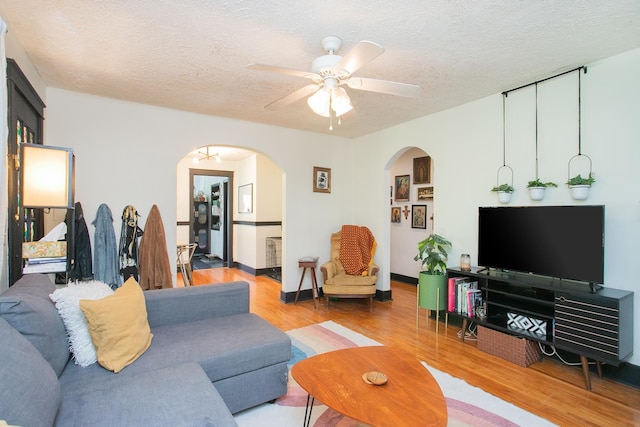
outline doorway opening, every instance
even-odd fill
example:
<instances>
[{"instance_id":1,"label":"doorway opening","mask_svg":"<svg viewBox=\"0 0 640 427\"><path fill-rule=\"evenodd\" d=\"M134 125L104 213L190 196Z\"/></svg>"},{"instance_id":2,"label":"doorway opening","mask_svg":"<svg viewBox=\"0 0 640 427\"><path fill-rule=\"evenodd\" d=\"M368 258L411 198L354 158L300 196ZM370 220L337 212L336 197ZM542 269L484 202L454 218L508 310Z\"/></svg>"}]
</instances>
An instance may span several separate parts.
<instances>
[{"instance_id":1,"label":"doorway opening","mask_svg":"<svg viewBox=\"0 0 640 427\"><path fill-rule=\"evenodd\" d=\"M188 222L189 230L189 243L195 243L196 246L192 261L193 269L201 269L230 266L233 250L232 226L233 186L233 171L228 171L201 169L189 169L189 186L190 190L189 205L192 215Z\"/></svg>"}]
</instances>

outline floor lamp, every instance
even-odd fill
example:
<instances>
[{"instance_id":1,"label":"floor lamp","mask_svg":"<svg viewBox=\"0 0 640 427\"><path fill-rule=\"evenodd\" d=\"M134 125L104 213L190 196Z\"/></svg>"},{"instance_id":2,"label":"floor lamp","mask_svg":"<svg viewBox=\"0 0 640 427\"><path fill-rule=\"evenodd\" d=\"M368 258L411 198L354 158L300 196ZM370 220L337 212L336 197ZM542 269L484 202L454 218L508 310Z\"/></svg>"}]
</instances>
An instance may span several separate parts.
<instances>
[{"instance_id":1,"label":"floor lamp","mask_svg":"<svg viewBox=\"0 0 640 427\"><path fill-rule=\"evenodd\" d=\"M73 250L75 217L74 212L74 156L71 148L49 146L38 144L22 143L21 148L21 160L20 205L24 208L45 208L66 209L67 227L66 239L67 245L67 273L69 272L73 259Z\"/></svg>"}]
</instances>

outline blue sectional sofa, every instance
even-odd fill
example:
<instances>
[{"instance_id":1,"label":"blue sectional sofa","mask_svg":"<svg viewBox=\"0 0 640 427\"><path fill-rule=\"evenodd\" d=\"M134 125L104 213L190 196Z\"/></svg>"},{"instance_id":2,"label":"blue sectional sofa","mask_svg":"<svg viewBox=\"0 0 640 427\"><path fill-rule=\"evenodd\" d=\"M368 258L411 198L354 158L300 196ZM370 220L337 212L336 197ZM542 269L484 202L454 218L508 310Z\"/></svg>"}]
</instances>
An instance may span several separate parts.
<instances>
[{"instance_id":1,"label":"blue sectional sofa","mask_svg":"<svg viewBox=\"0 0 640 427\"><path fill-rule=\"evenodd\" d=\"M291 342L286 334L256 315L249 312L249 285L245 281L202 286L148 291L144 293L149 324L153 335L151 346L136 360L117 374L105 369L97 363L82 368L70 358L69 345L64 324L49 296L56 288L47 275L26 275L0 296L0 420L23 427L68 426L236 426L232 414L276 398L286 393L287 365L291 352Z\"/></svg>"}]
</instances>

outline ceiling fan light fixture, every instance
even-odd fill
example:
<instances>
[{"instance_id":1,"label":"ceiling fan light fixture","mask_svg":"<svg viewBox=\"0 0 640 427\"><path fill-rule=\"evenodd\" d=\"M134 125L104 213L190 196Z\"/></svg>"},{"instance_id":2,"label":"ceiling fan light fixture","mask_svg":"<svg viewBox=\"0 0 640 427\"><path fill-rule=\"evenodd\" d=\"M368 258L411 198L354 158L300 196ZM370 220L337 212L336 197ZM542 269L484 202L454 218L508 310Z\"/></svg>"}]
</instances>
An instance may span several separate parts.
<instances>
[{"instance_id":1,"label":"ceiling fan light fixture","mask_svg":"<svg viewBox=\"0 0 640 427\"><path fill-rule=\"evenodd\" d=\"M336 88L332 94L331 107L338 117L352 110L353 108L349 97L346 92L343 88Z\"/></svg>"},{"instance_id":2,"label":"ceiling fan light fixture","mask_svg":"<svg viewBox=\"0 0 640 427\"><path fill-rule=\"evenodd\" d=\"M313 95L308 98L307 102L312 111L317 114L324 117L330 117L330 112L329 108L331 96L327 88L322 88L324 89L319 90Z\"/></svg>"},{"instance_id":3,"label":"ceiling fan light fixture","mask_svg":"<svg viewBox=\"0 0 640 427\"><path fill-rule=\"evenodd\" d=\"M338 117L353 109L350 99L345 90L339 87L333 88L324 87L323 89L318 91L307 99L307 103L314 113L324 117L330 117L331 113L330 109L333 110L337 118Z\"/></svg>"}]
</instances>

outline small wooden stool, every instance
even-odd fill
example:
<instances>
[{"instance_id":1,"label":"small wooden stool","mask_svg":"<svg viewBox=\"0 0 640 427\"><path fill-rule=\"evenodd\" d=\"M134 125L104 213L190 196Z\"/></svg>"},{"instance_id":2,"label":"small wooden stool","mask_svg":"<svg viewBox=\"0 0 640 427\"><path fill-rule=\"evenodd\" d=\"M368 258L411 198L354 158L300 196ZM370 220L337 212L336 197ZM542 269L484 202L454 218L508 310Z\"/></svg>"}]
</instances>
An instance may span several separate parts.
<instances>
[{"instance_id":1,"label":"small wooden stool","mask_svg":"<svg viewBox=\"0 0 640 427\"><path fill-rule=\"evenodd\" d=\"M315 268L317 265L317 258L313 259L299 259L299 268L303 268L303 270L298 289L297 290L295 299L294 304L298 302L299 295L303 281L307 268L311 269L312 292L312 296L314 301L314 305L317 310L318 304L317 299L319 298L319 294L317 282L316 277Z\"/></svg>"}]
</instances>

